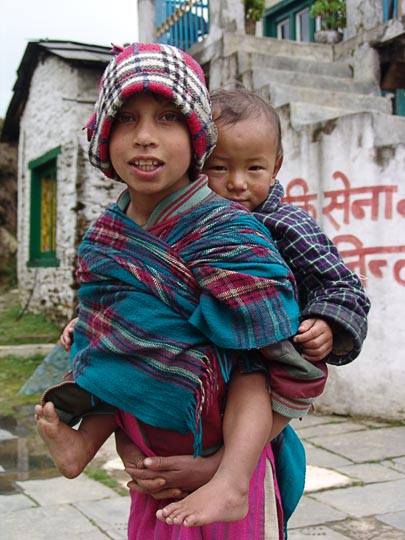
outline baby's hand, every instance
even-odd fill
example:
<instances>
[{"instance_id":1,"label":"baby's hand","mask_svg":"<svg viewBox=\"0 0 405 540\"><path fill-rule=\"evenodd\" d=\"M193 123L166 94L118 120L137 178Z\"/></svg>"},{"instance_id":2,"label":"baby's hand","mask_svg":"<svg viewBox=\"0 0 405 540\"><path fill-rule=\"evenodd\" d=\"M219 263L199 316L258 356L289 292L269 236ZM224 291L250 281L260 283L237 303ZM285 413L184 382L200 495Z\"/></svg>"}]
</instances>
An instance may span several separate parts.
<instances>
[{"instance_id":1,"label":"baby's hand","mask_svg":"<svg viewBox=\"0 0 405 540\"><path fill-rule=\"evenodd\" d=\"M64 329L62 333L60 338L60 342L63 347L66 351L69 351L73 342L73 333L75 325L78 319L79 318L73 318L67 325Z\"/></svg>"},{"instance_id":2,"label":"baby's hand","mask_svg":"<svg viewBox=\"0 0 405 540\"><path fill-rule=\"evenodd\" d=\"M333 345L333 335L331 327L324 319L305 319L299 327L298 332L293 341L300 346L304 358L310 361L318 361L322 360L332 351Z\"/></svg>"}]
</instances>

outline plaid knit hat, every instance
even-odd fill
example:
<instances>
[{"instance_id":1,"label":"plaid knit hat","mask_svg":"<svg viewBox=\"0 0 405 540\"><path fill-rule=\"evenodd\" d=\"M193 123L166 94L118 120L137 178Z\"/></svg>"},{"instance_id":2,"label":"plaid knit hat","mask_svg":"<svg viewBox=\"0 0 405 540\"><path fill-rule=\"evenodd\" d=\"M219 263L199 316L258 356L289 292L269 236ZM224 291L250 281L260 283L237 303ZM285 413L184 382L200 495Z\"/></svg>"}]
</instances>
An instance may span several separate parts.
<instances>
[{"instance_id":1,"label":"plaid knit hat","mask_svg":"<svg viewBox=\"0 0 405 540\"><path fill-rule=\"evenodd\" d=\"M89 158L92 165L100 169L107 177L119 179L113 168L109 155L109 143L110 131L116 114L126 100L134 94L146 91L163 96L173 102L184 115L191 135L191 143L194 151L191 174L195 178L201 170L205 160L213 150L217 140L217 131L211 115L210 98L201 66L188 54L172 46L157 44L135 43L125 48L114 47L115 56L108 65L100 82L99 93L94 112L86 127L90 143L89 150Z\"/></svg>"}]
</instances>

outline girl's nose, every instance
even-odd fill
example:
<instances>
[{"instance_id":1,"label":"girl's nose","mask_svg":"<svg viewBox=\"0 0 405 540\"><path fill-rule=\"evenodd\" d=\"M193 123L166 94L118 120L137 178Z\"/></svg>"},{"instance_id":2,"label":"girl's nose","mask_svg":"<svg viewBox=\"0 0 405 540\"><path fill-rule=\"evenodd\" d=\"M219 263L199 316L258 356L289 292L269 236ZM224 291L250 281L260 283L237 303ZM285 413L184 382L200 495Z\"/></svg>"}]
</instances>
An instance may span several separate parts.
<instances>
[{"instance_id":1,"label":"girl's nose","mask_svg":"<svg viewBox=\"0 0 405 540\"><path fill-rule=\"evenodd\" d=\"M137 124L134 131L133 142L134 146L140 146L144 147L151 146L155 146L157 143L156 131L154 130L152 122L145 120L140 120Z\"/></svg>"}]
</instances>

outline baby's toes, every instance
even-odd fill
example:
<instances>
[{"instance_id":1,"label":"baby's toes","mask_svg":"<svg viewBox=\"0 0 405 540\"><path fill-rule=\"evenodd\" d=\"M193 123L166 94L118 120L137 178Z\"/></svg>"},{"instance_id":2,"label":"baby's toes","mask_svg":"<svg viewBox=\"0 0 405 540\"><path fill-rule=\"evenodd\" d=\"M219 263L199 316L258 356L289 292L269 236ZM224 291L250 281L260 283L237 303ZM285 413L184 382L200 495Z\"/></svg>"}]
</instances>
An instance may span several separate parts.
<instances>
[{"instance_id":1,"label":"baby's toes","mask_svg":"<svg viewBox=\"0 0 405 540\"><path fill-rule=\"evenodd\" d=\"M191 527L198 526L199 524L199 519L197 515L193 514L191 514L184 518L183 523L184 526L187 527Z\"/></svg>"}]
</instances>

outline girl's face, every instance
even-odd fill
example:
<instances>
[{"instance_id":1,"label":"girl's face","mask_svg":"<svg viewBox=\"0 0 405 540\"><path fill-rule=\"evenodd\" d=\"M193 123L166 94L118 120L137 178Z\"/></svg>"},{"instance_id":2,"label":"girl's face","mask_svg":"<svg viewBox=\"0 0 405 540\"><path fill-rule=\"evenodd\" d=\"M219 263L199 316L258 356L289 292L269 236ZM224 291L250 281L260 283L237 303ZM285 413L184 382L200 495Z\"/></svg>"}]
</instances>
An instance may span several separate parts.
<instances>
[{"instance_id":1,"label":"girl's face","mask_svg":"<svg viewBox=\"0 0 405 540\"><path fill-rule=\"evenodd\" d=\"M123 105L117 114L112 128L109 145L110 159L117 174L127 184L132 203L143 210L152 210L164 198L189 184L188 170L192 159L192 149L189 132L184 117L173 103L166 98L148 93L140 93L129 98Z\"/></svg>"},{"instance_id":2,"label":"girl's face","mask_svg":"<svg viewBox=\"0 0 405 540\"><path fill-rule=\"evenodd\" d=\"M203 171L209 177L209 185L213 191L225 198L238 202L251 211L261 204L268 196L270 188L274 185L276 177L282 163L282 156L278 156L279 141L275 128L267 118L254 118L242 120L233 125L225 125L217 124L218 134L218 142L213 152L206 162Z\"/></svg>"}]
</instances>

